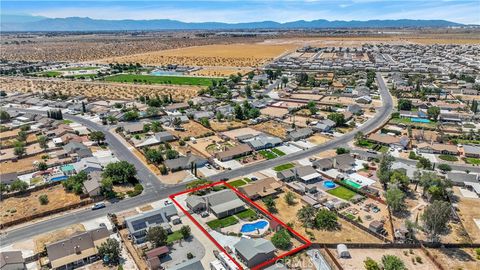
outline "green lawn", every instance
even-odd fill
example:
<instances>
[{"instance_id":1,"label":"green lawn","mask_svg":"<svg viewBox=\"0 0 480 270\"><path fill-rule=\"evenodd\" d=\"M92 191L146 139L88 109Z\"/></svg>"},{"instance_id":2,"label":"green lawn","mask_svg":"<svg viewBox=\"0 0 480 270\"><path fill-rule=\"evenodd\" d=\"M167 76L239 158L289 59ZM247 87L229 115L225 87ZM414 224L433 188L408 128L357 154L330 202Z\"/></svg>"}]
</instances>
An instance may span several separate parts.
<instances>
[{"instance_id":1,"label":"green lawn","mask_svg":"<svg viewBox=\"0 0 480 270\"><path fill-rule=\"evenodd\" d=\"M236 219L235 216L229 216L221 219L218 219L207 222L207 225L212 229L222 228L230 226L235 224L238 223L237 217Z\"/></svg>"},{"instance_id":2,"label":"green lawn","mask_svg":"<svg viewBox=\"0 0 480 270\"><path fill-rule=\"evenodd\" d=\"M215 78L196 77L176 76L157 76L149 75L127 74L121 74L117 75L110 76L105 78L106 81L115 82L135 83L158 84L164 84L185 85L189 85L212 86L212 80L219 81L221 79Z\"/></svg>"},{"instance_id":3,"label":"green lawn","mask_svg":"<svg viewBox=\"0 0 480 270\"><path fill-rule=\"evenodd\" d=\"M448 161L458 161L458 158L456 156L450 155L439 155L438 157L443 160Z\"/></svg>"},{"instance_id":4,"label":"green lawn","mask_svg":"<svg viewBox=\"0 0 480 270\"><path fill-rule=\"evenodd\" d=\"M363 140L359 140L356 144L356 145L361 147L364 148L368 148L370 149L374 147L375 145L375 144L365 139L361 139Z\"/></svg>"},{"instance_id":5,"label":"green lawn","mask_svg":"<svg viewBox=\"0 0 480 270\"><path fill-rule=\"evenodd\" d=\"M480 165L480 158L466 158L464 159L467 164Z\"/></svg>"},{"instance_id":6,"label":"green lawn","mask_svg":"<svg viewBox=\"0 0 480 270\"><path fill-rule=\"evenodd\" d=\"M243 180L245 179L240 179L236 180L228 183L234 187L239 187L244 185L248 183Z\"/></svg>"},{"instance_id":7,"label":"green lawn","mask_svg":"<svg viewBox=\"0 0 480 270\"><path fill-rule=\"evenodd\" d=\"M284 152L276 148L273 148L271 151L275 153L275 154L279 156L283 156L286 155Z\"/></svg>"},{"instance_id":8,"label":"green lawn","mask_svg":"<svg viewBox=\"0 0 480 270\"><path fill-rule=\"evenodd\" d=\"M356 193L344 187L340 186L339 187L332 189L326 191L330 194L338 197L345 200L350 200L354 195L355 197Z\"/></svg>"},{"instance_id":9,"label":"green lawn","mask_svg":"<svg viewBox=\"0 0 480 270\"><path fill-rule=\"evenodd\" d=\"M62 121L64 125L65 124L67 125L73 123L73 121L71 120L66 119Z\"/></svg>"},{"instance_id":10,"label":"green lawn","mask_svg":"<svg viewBox=\"0 0 480 270\"><path fill-rule=\"evenodd\" d=\"M174 242L175 241L179 240L183 238L183 236L180 231L181 230L176 230L178 231L174 231L172 234L168 235L167 242L167 244L170 244Z\"/></svg>"},{"instance_id":11,"label":"green lawn","mask_svg":"<svg viewBox=\"0 0 480 270\"><path fill-rule=\"evenodd\" d=\"M284 164L274 167L273 169L278 172L281 171L289 169L294 167L295 165L291 163L286 163L288 164Z\"/></svg>"},{"instance_id":12,"label":"green lawn","mask_svg":"<svg viewBox=\"0 0 480 270\"><path fill-rule=\"evenodd\" d=\"M249 178L247 177L243 179L244 181L248 183L252 182L253 181Z\"/></svg>"},{"instance_id":13,"label":"green lawn","mask_svg":"<svg viewBox=\"0 0 480 270\"><path fill-rule=\"evenodd\" d=\"M63 74L61 72L53 71L44 71L46 72L37 73L41 76L46 77L57 77Z\"/></svg>"},{"instance_id":14,"label":"green lawn","mask_svg":"<svg viewBox=\"0 0 480 270\"><path fill-rule=\"evenodd\" d=\"M237 217L241 219L247 220L251 219L255 219L257 216L256 212L253 210L251 209L247 209L243 211L236 214Z\"/></svg>"},{"instance_id":15,"label":"green lawn","mask_svg":"<svg viewBox=\"0 0 480 270\"><path fill-rule=\"evenodd\" d=\"M273 159L277 157L278 156L273 153L267 150L260 150L259 152L264 158L269 159L267 160Z\"/></svg>"}]
</instances>

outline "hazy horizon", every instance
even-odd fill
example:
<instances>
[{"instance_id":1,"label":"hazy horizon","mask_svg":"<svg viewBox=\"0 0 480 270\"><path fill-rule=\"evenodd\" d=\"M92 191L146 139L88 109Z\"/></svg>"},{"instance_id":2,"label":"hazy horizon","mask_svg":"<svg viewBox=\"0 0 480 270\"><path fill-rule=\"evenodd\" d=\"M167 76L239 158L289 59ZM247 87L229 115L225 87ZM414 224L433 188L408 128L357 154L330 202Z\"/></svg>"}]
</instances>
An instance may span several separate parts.
<instances>
[{"instance_id":1,"label":"hazy horizon","mask_svg":"<svg viewBox=\"0 0 480 270\"><path fill-rule=\"evenodd\" d=\"M331 21L337 20L352 21L412 19L413 20L445 20L465 24L480 24L480 1L393 1L363 0L337 1L317 1L313 0L301 1L237 1L216 0L212 1L55 1L1 1L2 15L20 15L41 16L50 18L87 17L94 19L119 20L126 19L141 20L164 19L178 20L184 22L213 22L236 23L268 21L274 21L282 23L301 20L309 21L323 19Z\"/></svg>"}]
</instances>

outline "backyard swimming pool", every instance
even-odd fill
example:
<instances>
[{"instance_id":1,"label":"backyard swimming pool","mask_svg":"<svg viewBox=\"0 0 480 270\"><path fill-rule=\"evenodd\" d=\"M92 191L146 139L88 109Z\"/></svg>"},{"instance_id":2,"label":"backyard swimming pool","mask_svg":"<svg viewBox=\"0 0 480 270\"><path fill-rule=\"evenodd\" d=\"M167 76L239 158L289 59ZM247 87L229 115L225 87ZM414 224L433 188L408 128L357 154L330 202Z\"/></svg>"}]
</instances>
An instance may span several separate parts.
<instances>
[{"instance_id":1,"label":"backyard swimming pool","mask_svg":"<svg viewBox=\"0 0 480 270\"><path fill-rule=\"evenodd\" d=\"M332 181L327 181L329 180L325 181L324 181L323 185L328 188L334 188L336 186L334 182Z\"/></svg>"},{"instance_id":2,"label":"backyard swimming pool","mask_svg":"<svg viewBox=\"0 0 480 270\"><path fill-rule=\"evenodd\" d=\"M268 222L264 220L262 220L252 223L247 223L241 226L240 232L245 233L255 232L255 231L264 229L267 225L268 227Z\"/></svg>"},{"instance_id":3,"label":"backyard swimming pool","mask_svg":"<svg viewBox=\"0 0 480 270\"><path fill-rule=\"evenodd\" d=\"M424 123L430 123L430 120L429 119L417 118L411 118L412 123L413 122Z\"/></svg>"},{"instance_id":4,"label":"backyard swimming pool","mask_svg":"<svg viewBox=\"0 0 480 270\"><path fill-rule=\"evenodd\" d=\"M65 180L69 177L67 176L57 176L59 177L54 177L49 180L52 182L56 182Z\"/></svg>"},{"instance_id":5,"label":"backyard swimming pool","mask_svg":"<svg viewBox=\"0 0 480 270\"><path fill-rule=\"evenodd\" d=\"M357 189L360 189L362 186L359 184L349 179L345 179L341 181L348 185Z\"/></svg>"}]
</instances>

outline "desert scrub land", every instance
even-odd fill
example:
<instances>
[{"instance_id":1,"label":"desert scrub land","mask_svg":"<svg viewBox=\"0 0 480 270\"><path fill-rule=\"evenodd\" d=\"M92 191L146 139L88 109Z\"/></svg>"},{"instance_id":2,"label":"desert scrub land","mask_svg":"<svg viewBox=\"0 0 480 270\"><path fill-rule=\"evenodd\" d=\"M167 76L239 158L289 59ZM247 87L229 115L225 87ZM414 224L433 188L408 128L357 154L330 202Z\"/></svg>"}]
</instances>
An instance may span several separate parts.
<instances>
[{"instance_id":1,"label":"desert scrub land","mask_svg":"<svg viewBox=\"0 0 480 270\"><path fill-rule=\"evenodd\" d=\"M105 58L122 56L177 48L215 44L248 43L259 42L264 38L252 37L198 37L194 33L182 32L146 32L142 35L127 33L78 34L53 35L49 36L41 34L36 35L26 34L2 35L2 50L0 50L0 58L9 60L42 61L92 61Z\"/></svg>"},{"instance_id":2,"label":"desert scrub land","mask_svg":"<svg viewBox=\"0 0 480 270\"><path fill-rule=\"evenodd\" d=\"M160 65L175 64L187 66L215 66L238 67L255 67L263 64L282 54L295 49L299 45L291 44L272 45L262 44L216 44L214 45L198 46L160 51L119 57L108 58L98 61L102 63L110 63L114 62L123 63L139 63L147 65Z\"/></svg>"},{"instance_id":3,"label":"desert scrub land","mask_svg":"<svg viewBox=\"0 0 480 270\"><path fill-rule=\"evenodd\" d=\"M201 87L199 86L161 85L126 84L120 83L96 82L73 81L56 79L41 79L43 78L28 79L13 77L0 77L0 84L3 90L13 92L13 91L30 92L56 92L60 91L64 94L73 95L83 95L89 97L128 99L133 99L143 95L167 95L171 94L174 99L178 101L187 100L196 96Z\"/></svg>"},{"instance_id":4,"label":"desert scrub land","mask_svg":"<svg viewBox=\"0 0 480 270\"><path fill-rule=\"evenodd\" d=\"M159 76L149 75L127 74L120 74L111 76L105 78L105 81L114 82L130 83L145 84L161 84L184 85L188 85L211 86L213 81L219 81L218 78L192 77L180 76Z\"/></svg>"}]
</instances>

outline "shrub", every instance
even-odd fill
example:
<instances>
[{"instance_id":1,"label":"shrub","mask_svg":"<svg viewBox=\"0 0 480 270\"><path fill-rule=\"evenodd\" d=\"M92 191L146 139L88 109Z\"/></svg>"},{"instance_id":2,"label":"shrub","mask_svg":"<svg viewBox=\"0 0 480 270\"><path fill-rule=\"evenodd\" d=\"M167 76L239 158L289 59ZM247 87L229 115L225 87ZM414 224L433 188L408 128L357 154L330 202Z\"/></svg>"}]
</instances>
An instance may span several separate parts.
<instances>
[{"instance_id":1,"label":"shrub","mask_svg":"<svg viewBox=\"0 0 480 270\"><path fill-rule=\"evenodd\" d=\"M194 255L193 254L189 252L188 254L187 252L187 259L193 259L194 257Z\"/></svg>"},{"instance_id":2,"label":"shrub","mask_svg":"<svg viewBox=\"0 0 480 270\"><path fill-rule=\"evenodd\" d=\"M49 200L47 195L45 194L43 194L39 196L39 201L41 205L44 205L48 204Z\"/></svg>"},{"instance_id":3,"label":"shrub","mask_svg":"<svg viewBox=\"0 0 480 270\"><path fill-rule=\"evenodd\" d=\"M422 263L422 258L418 256L415 257L416 262L422 264L423 262Z\"/></svg>"}]
</instances>

